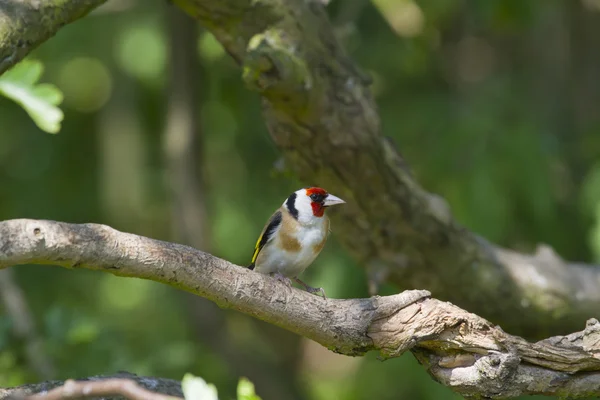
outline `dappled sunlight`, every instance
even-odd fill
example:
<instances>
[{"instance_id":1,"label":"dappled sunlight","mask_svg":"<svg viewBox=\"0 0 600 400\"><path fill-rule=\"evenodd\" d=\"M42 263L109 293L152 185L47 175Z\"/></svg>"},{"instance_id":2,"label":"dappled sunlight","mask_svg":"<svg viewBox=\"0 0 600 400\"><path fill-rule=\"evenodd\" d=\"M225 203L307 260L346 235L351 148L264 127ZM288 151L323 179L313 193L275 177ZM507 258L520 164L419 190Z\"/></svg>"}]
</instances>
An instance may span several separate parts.
<instances>
[{"instance_id":1,"label":"dappled sunlight","mask_svg":"<svg viewBox=\"0 0 600 400\"><path fill-rule=\"evenodd\" d=\"M412 37L420 35L424 29L425 17L422 10L417 3L411 0L402 0L398 1L390 0L375 0L374 3L379 9L383 16L387 21L392 29L399 35L405 37Z\"/></svg>"},{"instance_id":2,"label":"dappled sunlight","mask_svg":"<svg viewBox=\"0 0 600 400\"><path fill-rule=\"evenodd\" d=\"M113 80L110 71L104 63L99 59L87 57L77 57L70 60L63 65L59 71L57 84L64 93L65 99L65 105L75 110L82 112L91 113L97 111L105 105L109 99L112 93Z\"/></svg>"},{"instance_id":3,"label":"dappled sunlight","mask_svg":"<svg viewBox=\"0 0 600 400\"><path fill-rule=\"evenodd\" d=\"M120 33L116 41L115 54L116 59L120 67L133 78L141 80L148 83L155 83L161 81L167 65L167 50L164 36L160 30L161 26L151 21L147 21L141 20L137 25L133 24L124 28Z\"/></svg>"}]
</instances>

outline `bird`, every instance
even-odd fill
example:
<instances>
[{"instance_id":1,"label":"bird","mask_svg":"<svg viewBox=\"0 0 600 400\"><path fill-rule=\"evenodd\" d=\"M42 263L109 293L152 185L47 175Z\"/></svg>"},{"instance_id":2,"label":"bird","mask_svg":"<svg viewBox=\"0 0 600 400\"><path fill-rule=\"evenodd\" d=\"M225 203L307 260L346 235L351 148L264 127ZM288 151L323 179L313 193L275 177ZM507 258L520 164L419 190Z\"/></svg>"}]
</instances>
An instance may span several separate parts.
<instances>
[{"instance_id":1,"label":"bird","mask_svg":"<svg viewBox=\"0 0 600 400\"><path fill-rule=\"evenodd\" d=\"M249 269L264 274L271 276L291 288L292 280L299 284L308 292L312 294L319 293L326 299L324 288L313 288L298 278L314 261L323 249L330 232L330 221L325 212L328 207L346 203L345 201L322 188L314 186L301 188L288 196L283 203L269 218L256 242Z\"/></svg>"}]
</instances>

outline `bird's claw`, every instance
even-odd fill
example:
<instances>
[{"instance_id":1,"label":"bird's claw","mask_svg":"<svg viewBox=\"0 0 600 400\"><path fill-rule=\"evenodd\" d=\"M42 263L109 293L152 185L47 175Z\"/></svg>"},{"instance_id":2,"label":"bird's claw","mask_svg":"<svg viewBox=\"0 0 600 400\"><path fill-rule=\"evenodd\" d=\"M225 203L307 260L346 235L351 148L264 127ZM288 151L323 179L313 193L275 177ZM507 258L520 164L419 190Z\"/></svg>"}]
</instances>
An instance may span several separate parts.
<instances>
[{"instance_id":1,"label":"bird's claw","mask_svg":"<svg viewBox=\"0 0 600 400\"><path fill-rule=\"evenodd\" d=\"M280 282L281 282L287 286L287 287L291 287L292 285L291 279L287 277L278 272L274 274L273 277Z\"/></svg>"},{"instance_id":2,"label":"bird's claw","mask_svg":"<svg viewBox=\"0 0 600 400\"><path fill-rule=\"evenodd\" d=\"M321 296L325 299L327 299L324 289L319 287L320 288L316 288L308 286L307 285L306 289L309 293L314 294L319 293L320 291Z\"/></svg>"},{"instance_id":3,"label":"bird's claw","mask_svg":"<svg viewBox=\"0 0 600 400\"><path fill-rule=\"evenodd\" d=\"M320 292L323 298L327 300L324 289L319 287L320 288L315 288L308 285L301 280L297 278L294 278L295 281L304 287L306 291L312 294L316 294L316 293Z\"/></svg>"}]
</instances>

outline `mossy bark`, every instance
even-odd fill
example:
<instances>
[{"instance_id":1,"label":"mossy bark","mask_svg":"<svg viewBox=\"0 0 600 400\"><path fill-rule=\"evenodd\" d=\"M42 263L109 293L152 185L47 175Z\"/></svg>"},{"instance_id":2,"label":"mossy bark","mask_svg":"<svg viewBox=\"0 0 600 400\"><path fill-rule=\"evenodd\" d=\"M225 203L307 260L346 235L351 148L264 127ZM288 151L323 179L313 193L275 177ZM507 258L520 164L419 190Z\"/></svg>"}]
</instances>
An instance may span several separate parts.
<instances>
[{"instance_id":1,"label":"mossy bark","mask_svg":"<svg viewBox=\"0 0 600 400\"><path fill-rule=\"evenodd\" d=\"M40 44L56 34L59 29L65 25L85 16L93 9L104 3L107 0L83 0L79 1L67 0L22 0L18 1L0 1L0 75L23 58Z\"/></svg>"}]
</instances>

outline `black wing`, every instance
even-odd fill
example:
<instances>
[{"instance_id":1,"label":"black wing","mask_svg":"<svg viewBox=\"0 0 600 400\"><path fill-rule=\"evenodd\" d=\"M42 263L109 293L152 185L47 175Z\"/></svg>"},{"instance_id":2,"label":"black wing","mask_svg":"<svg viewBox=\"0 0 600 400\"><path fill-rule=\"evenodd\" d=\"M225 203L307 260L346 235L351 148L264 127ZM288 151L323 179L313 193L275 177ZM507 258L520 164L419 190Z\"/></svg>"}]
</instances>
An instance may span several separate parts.
<instances>
[{"instance_id":1,"label":"black wing","mask_svg":"<svg viewBox=\"0 0 600 400\"><path fill-rule=\"evenodd\" d=\"M251 264L247 267L252 270L254 269L256 260L260 252L264 246L270 239L277 228L281 224L282 218L282 213L278 210L272 215L263 231L258 239L256 243L254 252L251 260Z\"/></svg>"}]
</instances>

